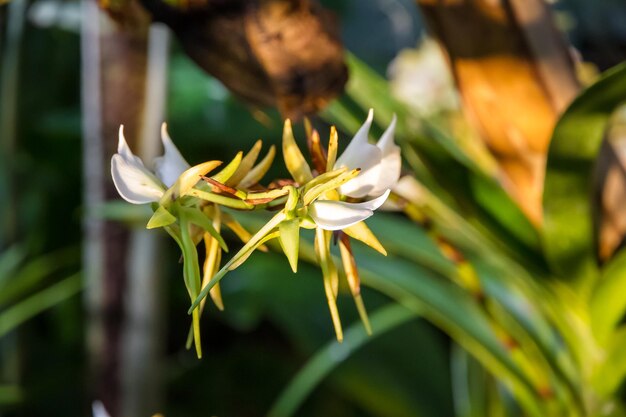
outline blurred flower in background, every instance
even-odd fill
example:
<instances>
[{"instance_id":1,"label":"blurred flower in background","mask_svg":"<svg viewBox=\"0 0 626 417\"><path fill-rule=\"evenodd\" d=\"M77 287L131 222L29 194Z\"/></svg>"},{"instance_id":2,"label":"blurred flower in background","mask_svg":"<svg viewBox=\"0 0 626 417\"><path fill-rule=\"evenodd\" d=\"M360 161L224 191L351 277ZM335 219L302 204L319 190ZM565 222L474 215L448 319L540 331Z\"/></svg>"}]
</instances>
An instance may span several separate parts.
<instances>
[{"instance_id":1,"label":"blurred flower in background","mask_svg":"<svg viewBox=\"0 0 626 417\"><path fill-rule=\"evenodd\" d=\"M389 78L391 91L394 96L425 117L437 113L448 111L458 110L460 105L458 95L455 89L453 79L440 47L433 39L425 37L416 49L405 49L400 52L389 65L387 72Z\"/></svg>"}]
</instances>

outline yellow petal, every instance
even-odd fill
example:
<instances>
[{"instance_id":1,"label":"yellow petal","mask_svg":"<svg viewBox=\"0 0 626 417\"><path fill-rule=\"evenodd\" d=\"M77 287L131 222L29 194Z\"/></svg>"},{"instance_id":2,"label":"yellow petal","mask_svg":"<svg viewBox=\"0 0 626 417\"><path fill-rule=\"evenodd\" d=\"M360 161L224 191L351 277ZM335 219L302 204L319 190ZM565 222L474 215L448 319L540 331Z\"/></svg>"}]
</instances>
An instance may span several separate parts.
<instances>
[{"instance_id":1,"label":"yellow petal","mask_svg":"<svg viewBox=\"0 0 626 417\"><path fill-rule=\"evenodd\" d=\"M310 168L295 141L290 120L288 118L284 125L282 149L283 147L283 155L287 169L290 173L295 181L302 185L303 185L310 181L313 177Z\"/></svg>"},{"instance_id":2,"label":"yellow petal","mask_svg":"<svg viewBox=\"0 0 626 417\"><path fill-rule=\"evenodd\" d=\"M243 179L239 182L238 187L244 189L256 184L260 181L267 172L271 166L276 153L276 149L274 145L272 145L269 150L267 154L260 163L253 167Z\"/></svg>"},{"instance_id":3,"label":"yellow petal","mask_svg":"<svg viewBox=\"0 0 626 417\"><path fill-rule=\"evenodd\" d=\"M371 325L362 298L360 291L360 280L354 258L349 247L349 240L347 239L340 239L339 244L340 252L345 274L358 312L361 320L368 334L372 335Z\"/></svg>"},{"instance_id":4,"label":"yellow petal","mask_svg":"<svg viewBox=\"0 0 626 417\"><path fill-rule=\"evenodd\" d=\"M214 180L223 184L236 172L242 160L243 152L239 151L233 160L217 174L211 177Z\"/></svg>"},{"instance_id":5,"label":"yellow petal","mask_svg":"<svg viewBox=\"0 0 626 417\"><path fill-rule=\"evenodd\" d=\"M300 227L298 217L293 219L284 221L279 224L279 230L280 234L279 241L283 251L288 259L290 265L293 272L297 272L298 257L299 249L299 231Z\"/></svg>"},{"instance_id":6,"label":"yellow petal","mask_svg":"<svg viewBox=\"0 0 626 417\"><path fill-rule=\"evenodd\" d=\"M204 233L205 253L206 251L205 261L203 267L203 272L202 289L208 284L215 273L219 268L219 264L221 256L221 249L218 241L208 233ZM211 289L209 293L214 303L219 310L224 310L224 306L220 288L218 283ZM218 234L221 229L221 210L217 207L214 209L208 208L204 210L206 211L210 210L213 218L213 227ZM200 310L203 311L206 298L201 301Z\"/></svg>"},{"instance_id":7,"label":"yellow petal","mask_svg":"<svg viewBox=\"0 0 626 417\"><path fill-rule=\"evenodd\" d=\"M328 149L327 164L326 171L331 171L335 164L337 155L338 145L338 135L335 126L331 126L329 142Z\"/></svg>"},{"instance_id":8,"label":"yellow petal","mask_svg":"<svg viewBox=\"0 0 626 417\"><path fill-rule=\"evenodd\" d=\"M315 244L316 251L323 275L324 288L337 340L342 343L343 339L343 333L336 301L336 293L333 287L334 276L332 276L333 272L336 274L336 270L330 256L329 243L330 243L326 238L326 234L324 229L316 229Z\"/></svg>"},{"instance_id":9,"label":"yellow petal","mask_svg":"<svg viewBox=\"0 0 626 417\"><path fill-rule=\"evenodd\" d=\"M352 238L356 239L364 243L380 253L387 256L387 253L385 249L373 233L365 223L362 221L353 225L343 229L343 232Z\"/></svg>"},{"instance_id":10,"label":"yellow petal","mask_svg":"<svg viewBox=\"0 0 626 417\"><path fill-rule=\"evenodd\" d=\"M198 182L201 178L200 177L205 175L223 163L221 161L213 160L215 161L210 161L193 166L182 173L174 185L166 192L162 201L174 197L186 195Z\"/></svg>"},{"instance_id":11,"label":"yellow petal","mask_svg":"<svg viewBox=\"0 0 626 417\"><path fill-rule=\"evenodd\" d=\"M359 175L359 169L355 169L350 171L344 172L337 176L315 186L308 190L303 197L303 203L305 206L308 205L322 195L331 190L334 190Z\"/></svg>"},{"instance_id":12,"label":"yellow petal","mask_svg":"<svg viewBox=\"0 0 626 417\"><path fill-rule=\"evenodd\" d=\"M242 225L229 214L223 214L222 217L223 222L244 244L248 242L253 235L245 229ZM257 249L263 252L268 252L268 248L263 245Z\"/></svg>"},{"instance_id":13,"label":"yellow petal","mask_svg":"<svg viewBox=\"0 0 626 417\"><path fill-rule=\"evenodd\" d=\"M225 184L229 186L235 186L247 175L254 165L259 155L262 145L262 140L257 140L249 152L243 158L237 169L233 175L227 180Z\"/></svg>"}]
</instances>

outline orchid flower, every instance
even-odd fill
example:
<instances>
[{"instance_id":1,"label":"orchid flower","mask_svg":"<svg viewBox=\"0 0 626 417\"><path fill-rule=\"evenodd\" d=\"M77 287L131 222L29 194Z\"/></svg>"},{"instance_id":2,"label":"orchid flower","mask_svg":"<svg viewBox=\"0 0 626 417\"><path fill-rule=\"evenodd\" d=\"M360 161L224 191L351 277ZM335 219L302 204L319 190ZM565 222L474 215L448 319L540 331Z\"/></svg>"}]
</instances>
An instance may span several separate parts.
<instances>
[{"instance_id":1,"label":"orchid flower","mask_svg":"<svg viewBox=\"0 0 626 417\"><path fill-rule=\"evenodd\" d=\"M381 206L389 196L390 190L386 190L383 194L374 199L358 203L350 203L341 201L327 200L317 200L310 204L308 213L315 222L317 226L325 230L335 231L344 229L349 227L372 216L375 210Z\"/></svg>"},{"instance_id":2,"label":"orchid flower","mask_svg":"<svg viewBox=\"0 0 626 417\"><path fill-rule=\"evenodd\" d=\"M401 163L400 150L393 140L396 122L395 114L390 124L376 145L368 143L368 135L373 119L373 110L370 110L367 120L360 128L343 153L334 164L334 169L346 168L351 169L359 168L360 172L357 176L338 187L338 194L354 198L362 198L366 196L372 196L376 198L359 203L352 203L330 200L319 200L312 203L309 208L309 214L316 224L323 229L332 231L344 229L370 217L385 201L389 195L389 190L397 184L400 174Z\"/></svg>"},{"instance_id":3,"label":"orchid flower","mask_svg":"<svg viewBox=\"0 0 626 417\"><path fill-rule=\"evenodd\" d=\"M351 168L360 168L361 172L356 178L341 186L339 190L341 194L354 198L362 198L366 196L378 197L389 189L393 188L399 179L401 166L400 148L394 142L394 134L396 123L396 117L394 116L389 126L385 131L376 145L370 144L367 139L373 118L373 110L370 109L368 116L365 122L357 132L346 149L333 165L335 169L344 167Z\"/></svg>"},{"instance_id":4,"label":"orchid flower","mask_svg":"<svg viewBox=\"0 0 626 417\"><path fill-rule=\"evenodd\" d=\"M116 188L121 197L133 204L142 204L159 201L167 188L172 186L183 172L190 167L173 143L166 129L166 125L164 123L161 130L161 137L164 148L164 155L155 159L154 163L155 167L154 173L147 169L141 159L133 154L128 145L124 136L123 125L119 128L118 152L111 158L111 174Z\"/></svg>"},{"instance_id":5,"label":"orchid flower","mask_svg":"<svg viewBox=\"0 0 626 417\"><path fill-rule=\"evenodd\" d=\"M92 403L92 411L93 417L110 417L110 415L101 401L97 400Z\"/></svg>"},{"instance_id":6,"label":"orchid flower","mask_svg":"<svg viewBox=\"0 0 626 417\"><path fill-rule=\"evenodd\" d=\"M185 195L190 191L203 175L220 165L222 161L209 161L191 167L182 156L172 141L166 129L165 122L161 129L161 137L165 153L160 157L155 158L154 162L155 168L153 172L146 168L142 160L132 153L124 137L123 126L120 126L119 133L118 152L111 158L111 173L115 187L122 198L133 204L143 204L162 201L165 195L174 199L179 196Z\"/></svg>"}]
</instances>

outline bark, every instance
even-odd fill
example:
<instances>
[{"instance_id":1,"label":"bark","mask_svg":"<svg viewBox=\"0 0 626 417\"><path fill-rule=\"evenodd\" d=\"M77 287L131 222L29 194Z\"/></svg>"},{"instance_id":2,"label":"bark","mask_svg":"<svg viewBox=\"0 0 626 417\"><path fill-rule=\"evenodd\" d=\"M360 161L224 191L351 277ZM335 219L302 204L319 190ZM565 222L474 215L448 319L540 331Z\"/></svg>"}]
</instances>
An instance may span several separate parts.
<instances>
[{"instance_id":1,"label":"bark","mask_svg":"<svg viewBox=\"0 0 626 417\"><path fill-rule=\"evenodd\" d=\"M297 118L317 112L342 92L347 79L347 70L343 57L343 51L334 17L313 0L243 0L199 2L184 9L173 7L160 0L142 0L144 5L157 21L162 21L172 28L186 53L203 69L223 82L228 89L247 102L256 106L277 106L284 117Z\"/></svg>"},{"instance_id":2,"label":"bark","mask_svg":"<svg viewBox=\"0 0 626 417\"><path fill-rule=\"evenodd\" d=\"M110 177L110 158L116 150L119 125L124 124L126 137L131 148L141 157L154 157L156 147L145 143L158 141L159 116L155 117L147 103L146 83L147 58L150 18L136 2L126 2L126 13L132 20L124 22L116 22L101 11L93 0L83 0L82 47L84 158L84 199L86 211L84 222L84 274L86 281L85 303L88 314L87 340L91 366L92 398L101 400L110 414L114 416L148 415L148 411L136 403L147 404L140 398L158 397L154 392L159 377L147 372L151 367L142 362L129 365L132 359L156 361L154 322L159 316L154 314L158 297L158 273L147 278L145 274L155 272L154 265L157 261L154 238L134 234L123 224L103 219L94 213L107 201L120 199ZM151 378L138 390L126 390L134 378L145 378ZM142 344L138 344L130 335L134 332L142 336ZM146 291L141 298L136 296L138 289ZM135 375L128 375L127 370L139 372ZM162 106L155 111L162 113ZM145 280L153 279L152 285Z\"/></svg>"},{"instance_id":3,"label":"bark","mask_svg":"<svg viewBox=\"0 0 626 417\"><path fill-rule=\"evenodd\" d=\"M552 131L559 115L580 89L567 45L555 27L547 5L541 0L417 0L429 26L446 52L462 98L465 111L498 161L502 171L502 183L535 225L541 222L541 199L547 150Z\"/></svg>"},{"instance_id":4,"label":"bark","mask_svg":"<svg viewBox=\"0 0 626 417\"><path fill-rule=\"evenodd\" d=\"M0 173L0 198L3 202L0 206L0 250L14 243L18 236L17 224L18 225L16 197L14 180L15 158L17 143L17 114L19 91L20 51L23 37L26 8L27 4L25 0L17 0L4 7L0 22L0 34L6 33L5 39L0 35L0 58L2 63L0 67L0 162L1 166Z\"/></svg>"}]
</instances>

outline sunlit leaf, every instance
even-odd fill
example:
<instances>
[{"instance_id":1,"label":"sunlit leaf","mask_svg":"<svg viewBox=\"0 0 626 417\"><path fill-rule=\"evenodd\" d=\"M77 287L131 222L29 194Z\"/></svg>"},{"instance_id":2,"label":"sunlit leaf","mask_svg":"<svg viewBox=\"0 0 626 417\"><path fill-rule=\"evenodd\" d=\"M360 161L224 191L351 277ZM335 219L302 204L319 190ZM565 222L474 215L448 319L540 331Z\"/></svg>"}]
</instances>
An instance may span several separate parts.
<instances>
[{"instance_id":1,"label":"sunlit leaf","mask_svg":"<svg viewBox=\"0 0 626 417\"><path fill-rule=\"evenodd\" d=\"M588 292L589 286L599 277L594 245L593 216L591 205L592 171L610 114L626 98L626 66L622 65L606 72L599 81L588 88L570 105L557 124L549 148L544 191L544 247L551 266L562 279L582 285Z\"/></svg>"}]
</instances>

